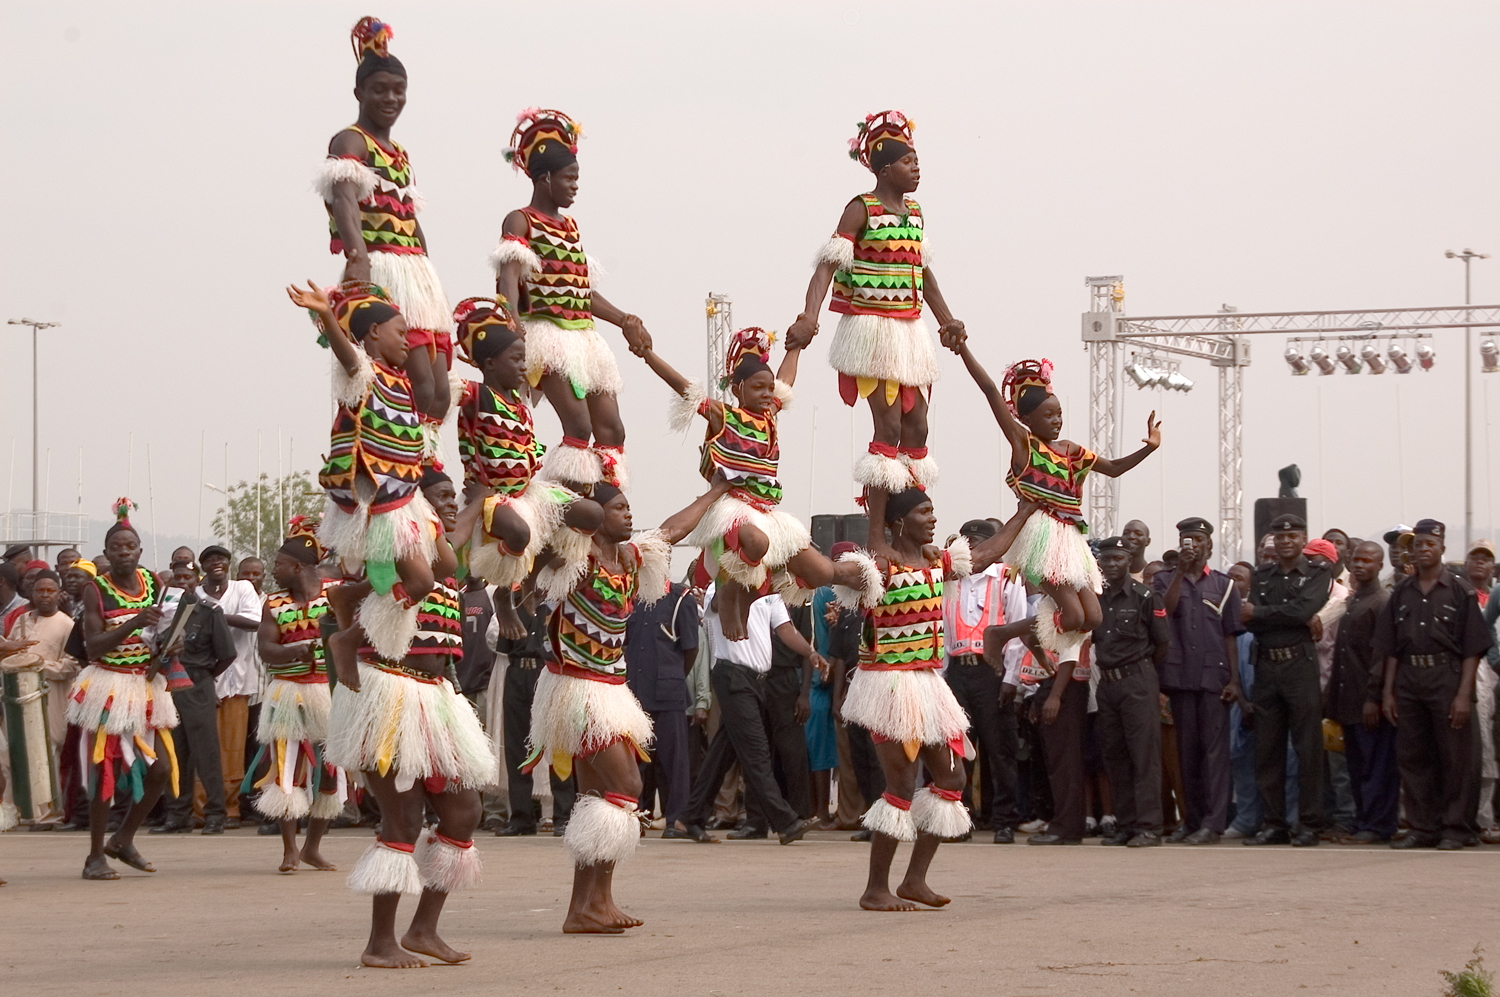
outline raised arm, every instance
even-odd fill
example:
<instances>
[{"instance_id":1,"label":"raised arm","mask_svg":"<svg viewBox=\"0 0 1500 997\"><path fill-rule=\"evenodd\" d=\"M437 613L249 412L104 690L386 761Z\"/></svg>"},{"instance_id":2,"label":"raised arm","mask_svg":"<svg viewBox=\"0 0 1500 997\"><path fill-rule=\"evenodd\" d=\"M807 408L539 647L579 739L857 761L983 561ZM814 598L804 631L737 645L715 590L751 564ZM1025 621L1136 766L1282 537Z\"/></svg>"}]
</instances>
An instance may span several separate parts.
<instances>
[{"instance_id":1,"label":"raised arm","mask_svg":"<svg viewBox=\"0 0 1500 997\"><path fill-rule=\"evenodd\" d=\"M788 347L775 377L790 387L794 384L796 379L801 348Z\"/></svg>"},{"instance_id":2,"label":"raised arm","mask_svg":"<svg viewBox=\"0 0 1500 997\"><path fill-rule=\"evenodd\" d=\"M1012 466L1017 466L1020 460L1027 453L1029 431L1012 413L999 388L965 343L961 343L954 349L963 361L970 375L986 398L1001 430L1011 445L1013 457Z\"/></svg>"},{"instance_id":3,"label":"raised arm","mask_svg":"<svg viewBox=\"0 0 1500 997\"><path fill-rule=\"evenodd\" d=\"M806 347L818 331L818 319L834 275L839 268L839 263L825 250L821 256L808 286L803 311L787 330L787 349ZM861 198L853 198L846 206L836 228L835 238L847 239L851 247L862 231L868 219L867 210Z\"/></svg>"},{"instance_id":4,"label":"raised arm","mask_svg":"<svg viewBox=\"0 0 1500 997\"><path fill-rule=\"evenodd\" d=\"M658 375L674 393L686 397L691 381L674 368L649 346L640 354L650 369Z\"/></svg>"},{"instance_id":5,"label":"raised arm","mask_svg":"<svg viewBox=\"0 0 1500 997\"><path fill-rule=\"evenodd\" d=\"M716 476L711 488L685 508L669 517L660 528L660 532L668 545L674 545L693 530L715 500L730 489L730 483L721 476Z\"/></svg>"},{"instance_id":6,"label":"raised arm","mask_svg":"<svg viewBox=\"0 0 1500 997\"><path fill-rule=\"evenodd\" d=\"M967 336L963 322L956 319L947 305L938 286L935 274L930 266L924 266L923 287L922 296L926 303L931 306L932 312L939 325L939 334L942 345L951 349L955 349L965 344Z\"/></svg>"},{"instance_id":7,"label":"raised arm","mask_svg":"<svg viewBox=\"0 0 1500 997\"><path fill-rule=\"evenodd\" d=\"M1112 477L1116 477L1131 469L1160 447L1161 440L1160 423L1157 419L1155 410L1147 416L1147 435L1142 441L1145 445L1134 453L1120 458L1097 457L1093 471Z\"/></svg>"},{"instance_id":8,"label":"raised arm","mask_svg":"<svg viewBox=\"0 0 1500 997\"><path fill-rule=\"evenodd\" d=\"M362 231L361 214L358 204L360 197L360 186L354 179L340 179L333 182L329 209L341 242L346 260L344 279L366 281L370 280L370 262ZM366 151L365 142L357 133L347 129L334 136L328 150L331 157L358 161L363 164Z\"/></svg>"},{"instance_id":9,"label":"raised arm","mask_svg":"<svg viewBox=\"0 0 1500 997\"><path fill-rule=\"evenodd\" d=\"M1018 535L1022 527L1031 514L1040 508L1036 503L1022 501L1019 505L1016 513L994 535L975 546L971 552L974 573L981 571L1002 558ZM1019 632L1009 636L1020 636Z\"/></svg>"},{"instance_id":10,"label":"raised arm","mask_svg":"<svg viewBox=\"0 0 1500 997\"><path fill-rule=\"evenodd\" d=\"M361 368L358 353L360 347L351 341L334 319L329 297L310 279L306 290L290 284L287 289L288 296L293 303L314 312L317 316L330 348L347 375L354 377Z\"/></svg>"}]
</instances>

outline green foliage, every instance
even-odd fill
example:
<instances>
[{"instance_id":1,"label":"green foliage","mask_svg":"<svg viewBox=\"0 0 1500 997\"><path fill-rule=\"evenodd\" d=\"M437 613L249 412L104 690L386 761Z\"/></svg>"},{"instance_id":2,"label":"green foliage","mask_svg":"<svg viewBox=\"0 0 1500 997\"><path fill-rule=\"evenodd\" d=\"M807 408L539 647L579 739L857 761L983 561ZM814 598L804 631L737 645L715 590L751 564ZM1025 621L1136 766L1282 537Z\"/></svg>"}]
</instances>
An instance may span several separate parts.
<instances>
[{"instance_id":1,"label":"green foliage","mask_svg":"<svg viewBox=\"0 0 1500 997\"><path fill-rule=\"evenodd\" d=\"M1484 969L1480 946L1476 944L1473 958L1465 966L1463 970L1457 973L1440 971L1447 985L1443 997L1494 997L1494 974Z\"/></svg>"},{"instance_id":2,"label":"green foliage","mask_svg":"<svg viewBox=\"0 0 1500 997\"><path fill-rule=\"evenodd\" d=\"M303 471L279 479L263 473L258 481L242 481L230 487L227 508L222 506L214 514L212 529L219 542L234 551L236 560L253 554L270 564L283 539L286 524L294 515L320 516L325 496L311 473ZM259 526L259 541L257 545L257 526Z\"/></svg>"}]
</instances>

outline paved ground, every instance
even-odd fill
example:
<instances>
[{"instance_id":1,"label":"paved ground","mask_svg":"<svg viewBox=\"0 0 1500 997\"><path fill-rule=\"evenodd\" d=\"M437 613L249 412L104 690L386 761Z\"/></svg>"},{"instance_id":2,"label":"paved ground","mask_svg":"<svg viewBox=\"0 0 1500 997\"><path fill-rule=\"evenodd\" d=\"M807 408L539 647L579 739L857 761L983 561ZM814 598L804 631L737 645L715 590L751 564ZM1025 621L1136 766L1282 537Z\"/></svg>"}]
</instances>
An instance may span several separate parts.
<instances>
[{"instance_id":1,"label":"paved ground","mask_svg":"<svg viewBox=\"0 0 1500 997\"><path fill-rule=\"evenodd\" d=\"M972 843L942 847L934 864L933 885L955 899L946 911L878 915L857 910L868 850L830 832L786 848L773 841L707 845L651 839L615 880L621 905L648 923L623 937L564 937L559 930L571 878L561 840L480 838L485 885L451 899L442 924L448 941L475 954L470 964L402 972L361 969L357 961L368 926L368 900L347 892L343 875L368 843L368 831L335 831L325 849L342 872L277 875L278 841L241 830L219 838L142 836L140 846L161 871L149 876L124 868L119 883L87 883L78 878L87 841L79 834L9 833L0 841L0 992L8 997L126 991L163 995L222 993L281 995L510 994L748 995L859 992L863 994L1038 994L1287 995L1295 993L1441 995L1440 968L1458 969L1483 942L1500 968L1499 847L1453 854L1376 848L1248 849L1229 842L1210 848L1167 847L1127 852L1096 845L1045 849Z\"/></svg>"}]
</instances>

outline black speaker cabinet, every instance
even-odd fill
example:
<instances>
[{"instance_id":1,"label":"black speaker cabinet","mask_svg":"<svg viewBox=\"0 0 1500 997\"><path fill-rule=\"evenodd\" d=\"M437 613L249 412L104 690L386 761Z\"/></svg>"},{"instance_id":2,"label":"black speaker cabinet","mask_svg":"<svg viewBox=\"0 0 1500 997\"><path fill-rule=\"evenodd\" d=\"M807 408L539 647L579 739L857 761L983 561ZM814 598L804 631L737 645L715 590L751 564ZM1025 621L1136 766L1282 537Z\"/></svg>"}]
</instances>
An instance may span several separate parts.
<instances>
[{"instance_id":1,"label":"black speaker cabinet","mask_svg":"<svg viewBox=\"0 0 1500 997\"><path fill-rule=\"evenodd\" d=\"M1257 560L1260 543L1269 530L1270 521L1283 514L1292 514L1302 517L1306 522L1307 510L1307 500L1303 498L1262 498L1256 500L1254 506L1254 552L1257 556L1251 559Z\"/></svg>"}]
</instances>

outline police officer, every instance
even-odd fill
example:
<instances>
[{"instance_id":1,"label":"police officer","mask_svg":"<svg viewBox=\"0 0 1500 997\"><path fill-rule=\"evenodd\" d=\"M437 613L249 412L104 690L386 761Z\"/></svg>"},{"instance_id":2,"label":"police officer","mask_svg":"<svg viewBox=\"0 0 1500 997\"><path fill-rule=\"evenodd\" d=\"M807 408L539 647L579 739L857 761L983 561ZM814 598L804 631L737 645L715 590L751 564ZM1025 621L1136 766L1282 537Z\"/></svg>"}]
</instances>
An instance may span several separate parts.
<instances>
[{"instance_id":1,"label":"police officer","mask_svg":"<svg viewBox=\"0 0 1500 997\"><path fill-rule=\"evenodd\" d=\"M1102 743L1102 754L1118 829L1104 844L1140 847L1160 845L1163 825L1158 668L1170 650L1170 633L1161 596L1130 576L1132 545L1120 537L1109 537L1098 543L1098 560L1105 584L1099 600L1103 618L1092 634L1094 664L1098 667L1097 723Z\"/></svg>"},{"instance_id":2,"label":"police officer","mask_svg":"<svg viewBox=\"0 0 1500 997\"><path fill-rule=\"evenodd\" d=\"M1434 847L1447 850L1461 850L1470 833L1467 818L1468 800L1476 773L1472 714L1477 663L1493 640L1483 621L1473 586L1443 564L1445 526L1436 520L1422 519L1414 526L1409 558L1416 573L1399 579L1375 627L1374 652L1385 660L1383 713L1397 729L1397 756L1411 833L1392 843L1392 848Z\"/></svg>"},{"instance_id":3,"label":"police officer","mask_svg":"<svg viewBox=\"0 0 1500 997\"><path fill-rule=\"evenodd\" d=\"M1273 518L1269 528L1274 544L1275 559L1256 568L1252 578L1250 599L1241 605L1241 621L1256 638L1253 647L1255 683L1254 696L1256 780L1265 813L1262 831L1243 840L1246 845L1287 844L1315 846L1324 825L1322 711L1319 665L1309 622L1330 598L1332 570L1315 566L1301 553L1307 541L1305 519L1290 513ZM1289 732L1298 762L1300 827L1293 838L1285 814L1286 745Z\"/></svg>"}]
</instances>

